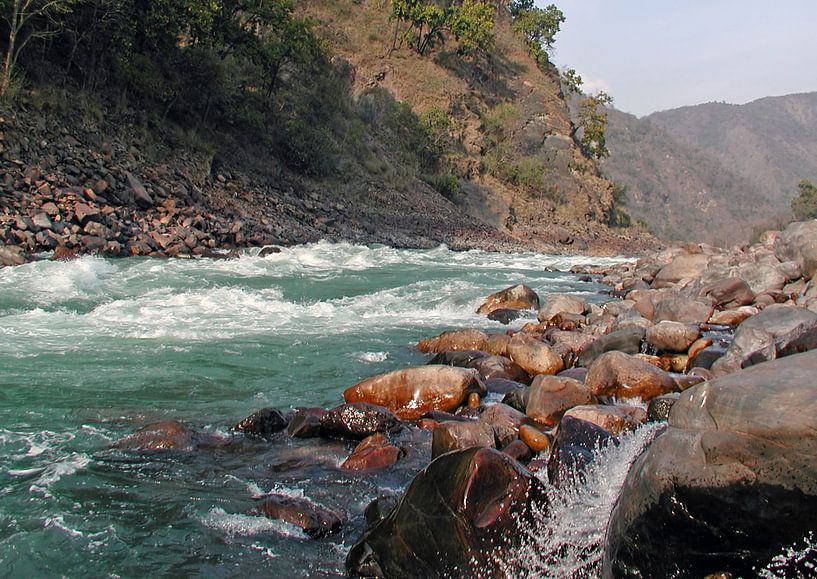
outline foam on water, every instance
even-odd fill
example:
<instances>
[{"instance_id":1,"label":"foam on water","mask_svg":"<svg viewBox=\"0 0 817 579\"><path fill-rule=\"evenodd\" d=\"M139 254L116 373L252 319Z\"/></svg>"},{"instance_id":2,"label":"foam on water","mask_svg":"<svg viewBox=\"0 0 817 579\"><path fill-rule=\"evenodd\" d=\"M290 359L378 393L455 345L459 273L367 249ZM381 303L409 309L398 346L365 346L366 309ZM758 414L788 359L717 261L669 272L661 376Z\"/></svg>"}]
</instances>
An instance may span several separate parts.
<instances>
[{"instance_id":1,"label":"foam on water","mask_svg":"<svg viewBox=\"0 0 817 579\"><path fill-rule=\"evenodd\" d=\"M230 537L241 536L253 536L268 533L274 533L288 538L305 540L309 537L299 528L294 525L261 516L255 516L240 514L229 514L220 508L213 508L206 514L200 517L201 522L207 527L221 532Z\"/></svg>"}]
</instances>

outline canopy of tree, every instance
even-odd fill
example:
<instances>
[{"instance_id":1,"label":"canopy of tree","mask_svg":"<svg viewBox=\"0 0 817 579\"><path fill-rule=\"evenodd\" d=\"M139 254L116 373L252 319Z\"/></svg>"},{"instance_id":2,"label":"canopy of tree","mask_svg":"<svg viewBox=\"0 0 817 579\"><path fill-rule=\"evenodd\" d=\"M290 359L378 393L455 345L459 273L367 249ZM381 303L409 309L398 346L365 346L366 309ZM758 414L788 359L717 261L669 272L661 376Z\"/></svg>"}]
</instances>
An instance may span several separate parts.
<instances>
[{"instance_id":1,"label":"canopy of tree","mask_svg":"<svg viewBox=\"0 0 817 579\"><path fill-rule=\"evenodd\" d=\"M817 187L810 180L804 179L799 182L798 187L799 193L792 201L791 205L794 216L796 220L801 221L817 219Z\"/></svg>"}]
</instances>

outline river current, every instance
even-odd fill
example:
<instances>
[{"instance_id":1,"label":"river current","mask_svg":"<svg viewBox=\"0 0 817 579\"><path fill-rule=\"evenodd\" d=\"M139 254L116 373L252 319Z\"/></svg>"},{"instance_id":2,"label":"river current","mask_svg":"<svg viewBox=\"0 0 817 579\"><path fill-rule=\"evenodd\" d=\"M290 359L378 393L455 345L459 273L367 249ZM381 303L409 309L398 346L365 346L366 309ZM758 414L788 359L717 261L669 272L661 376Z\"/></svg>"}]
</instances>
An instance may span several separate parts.
<instances>
[{"instance_id":1,"label":"river current","mask_svg":"<svg viewBox=\"0 0 817 579\"><path fill-rule=\"evenodd\" d=\"M363 508L379 494L399 493L428 456L408 456L391 472L368 476L343 475L337 467L354 445L329 441L300 446L284 438L275 443L230 442L229 426L262 407L336 406L343 390L364 377L428 361L412 346L420 339L450 328L477 327L500 332L507 328L473 313L486 295L515 283L526 282L543 297L552 292L580 294L592 302L604 301L603 286L584 282L567 272L573 265L611 262L602 258L450 251L444 247L426 251L321 243L291 248L260 259L253 252L232 260L173 260L84 258L68 262L43 261L0 271L0 576L251 576L274 573L281 577L342 575L345 554L361 532ZM179 418L225 442L223 446L191 454L134 454L112 449L110 444L146 423ZM325 539L309 540L295 528L252 514L253 502L268 492L291 494L321 503L344 514L344 531ZM567 518L589 497L603 508L588 525L591 536L568 541L597 542L628 464L652 433L640 431L628 447L628 460L610 460L610 473L596 473L598 489L587 488L559 508ZM575 565L528 554L508 567L509 575L557 575L598 556L580 545ZM563 530L531 530L531 543L557 540ZM536 552L564 552L551 544L539 544Z\"/></svg>"}]
</instances>

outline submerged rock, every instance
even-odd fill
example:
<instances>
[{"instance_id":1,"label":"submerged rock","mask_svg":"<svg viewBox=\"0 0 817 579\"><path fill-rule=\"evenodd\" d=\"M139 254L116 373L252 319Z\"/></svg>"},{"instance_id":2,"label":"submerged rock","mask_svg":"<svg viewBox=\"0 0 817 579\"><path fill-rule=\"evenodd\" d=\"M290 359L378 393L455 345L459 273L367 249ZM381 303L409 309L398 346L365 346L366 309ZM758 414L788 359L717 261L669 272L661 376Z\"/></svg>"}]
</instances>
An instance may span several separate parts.
<instances>
[{"instance_id":1,"label":"submerged rock","mask_svg":"<svg viewBox=\"0 0 817 579\"><path fill-rule=\"evenodd\" d=\"M439 365L404 369L373 377L363 381L345 391L343 396L347 402L365 402L382 406L389 409L403 420L416 420L432 410L452 411L465 402L470 393L486 394L484 385L480 380L476 370Z\"/></svg>"},{"instance_id":2,"label":"submerged rock","mask_svg":"<svg viewBox=\"0 0 817 579\"><path fill-rule=\"evenodd\" d=\"M547 467L549 479L552 485L561 487L568 483L582 480L583 472L586 466L593 461L597 451L608 444L617 444L617 439L606 429L585 420L566 416L561 421L553 444Z\"/></svg>"},{"instance_id":3,"label":"submerged rock","mask_svg":"<svg viewBox=\"0 0 817 579\"><path fill-rule=\"evenodd\" d=\"M232 430L244 433L244 435L250 438L264 439L268 440L275 434L287 428L288 420L278 409L272 408L266 408L256 412L233 426Z\"/></svg>"},{"instance_id":4,"label":"submerged rock","mask_svg":"<svg viewBox=\"0 0 817 579\"><path fill-rule=\"evenodd\" d=\"M116 442L113 446L120 449L142 451L167 450L174 451L191 452L197 449L199 445L203 440L203 436L192 428L178 421L172 420L148 424L142 427L132 434Z\"/></svg>"},{"instance_id":5,"label":"submerged rock","mask_svg":"<svg viewBox=\"0 0 817 579\"><path fill-rule=\"evenodd\" d=\"M377 433L393 433L402 429L402 425L395 415L386 408L378 405L360 402L339 405L325 414L320 419L321 433L327 436L343 438L362 439Z\"/></svg>"},{"instance_id":6,"label":"submerged rock","mask_svg":"<svg viewBox=\"0 0 817 579\"><path fill-rule=\"evenodd\" d=\"M725 570L737 576L753 576L792 544L817 531L817 391L813 382L817 371L817 352L810 352L755 366L701 385L683 393L670 412L669 427L634 464L626 480L608 528L604 564L604 576L654 577L685 576L701 577ZM787 576L809 576L814 573L807 560Z\"/></svg>"},{"instance_id":7,"label":"submerged rock","mask_svg":"<svg viewBox=\"0 0 817 579\"><path fill-rule=\"evenodd\" d=\"M520 525L531 520L531 503L545 504L546 498L543 486L528 470L507 455L492 449L473 448L441 455L417 475L396 507L352 547L346 561L348 573L354 577L388 577L395 578L485 575L492 576L499 572L499 561L508 556L521 539L517 530Z\"/></svg>"},{"instance_id":8,"label":"submerged rock","mask_svg":"<svg viewBox=\"0 0 817 579\"><path fill-rule=\"evenodd\" d=\"M267 496L264 501L256 510L268 518L279 520L301 528L306 534L313 538L323 537L337 532L342 524L341 518L331 510L306 500L283 495Z\"/></svg>"}]
</instances>

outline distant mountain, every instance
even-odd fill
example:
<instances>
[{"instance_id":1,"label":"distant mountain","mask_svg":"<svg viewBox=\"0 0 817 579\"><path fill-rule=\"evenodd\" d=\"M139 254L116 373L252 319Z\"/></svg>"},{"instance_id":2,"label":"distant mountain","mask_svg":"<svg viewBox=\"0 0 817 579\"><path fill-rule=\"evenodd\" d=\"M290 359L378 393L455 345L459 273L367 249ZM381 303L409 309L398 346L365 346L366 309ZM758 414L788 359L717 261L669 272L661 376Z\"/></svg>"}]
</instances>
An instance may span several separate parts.
<instances>
[{"instance_id":1,"label":"distant mountain","mask_svg":"<svg viewBox=\"0 0 817 579\"><path fill-rule=\"evenodd\" d=\"M799 181L805 177L817 181L817 92L765 98L743 105L712 103L659 112L640 119L618 111L610 111L608 142L612 154L602 168L611 179L627 186L633 217L646 220L657 234L668 238L707 241L723 245L748 240L754 227L771 226L786 218Z\"/></svg>"}]
</instances>

